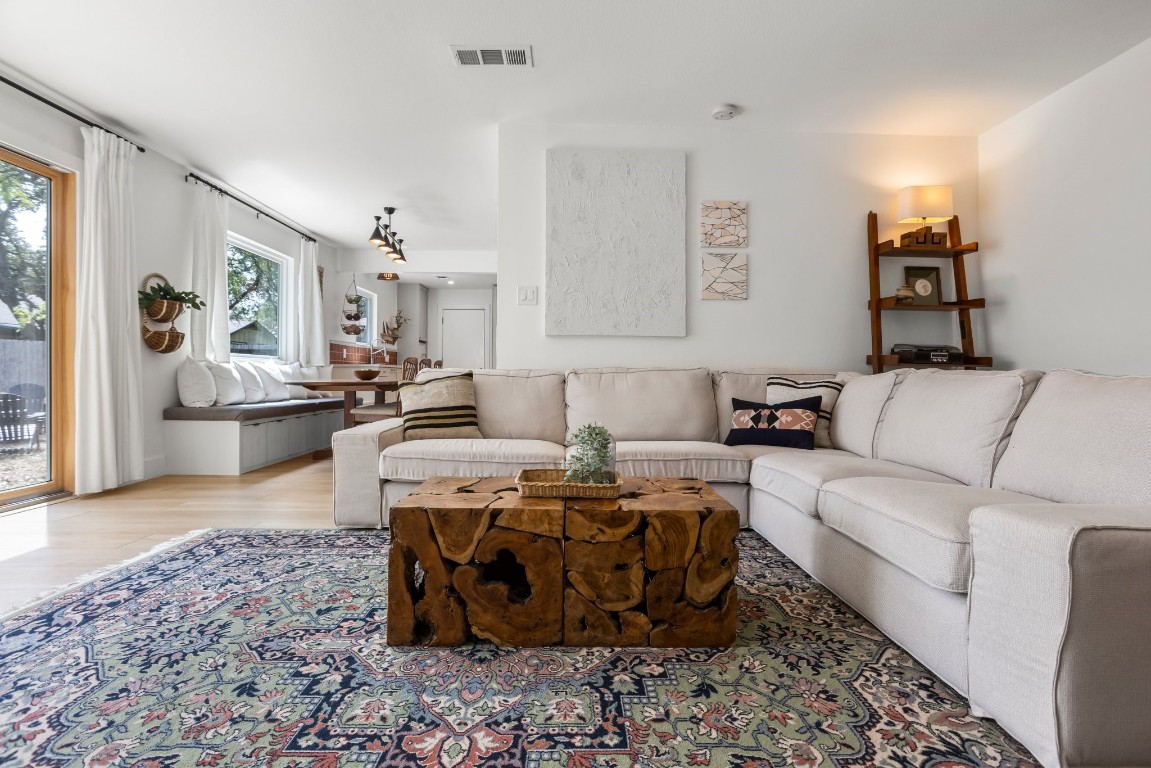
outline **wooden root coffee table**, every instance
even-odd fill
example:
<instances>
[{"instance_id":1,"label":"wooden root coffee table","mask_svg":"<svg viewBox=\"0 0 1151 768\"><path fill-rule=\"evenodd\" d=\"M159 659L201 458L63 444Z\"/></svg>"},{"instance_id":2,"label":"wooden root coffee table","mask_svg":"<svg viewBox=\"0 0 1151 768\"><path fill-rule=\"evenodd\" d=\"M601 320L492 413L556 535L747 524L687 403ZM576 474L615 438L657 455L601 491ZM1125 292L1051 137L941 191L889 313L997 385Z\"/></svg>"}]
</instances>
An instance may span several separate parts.
<instances>
[{"instance_id":1,"label":"wooden root coffee table","mask_svg":"<svg viewBox=\"0 0 1151 768\"><path fill-rule=\"evenodd\" d=\"M736 633L738 604L734 579L738 558L735 540L739 527L738 512L703 481L668 478L625 478L619 500L524 498L518 492L513 478L435 478L428 480L391 508L387 640L390 645L453 646L485 639L501 645L525 647L549 645L602 646L711 647L733 645Z\"/></svg>"}]
</instances>

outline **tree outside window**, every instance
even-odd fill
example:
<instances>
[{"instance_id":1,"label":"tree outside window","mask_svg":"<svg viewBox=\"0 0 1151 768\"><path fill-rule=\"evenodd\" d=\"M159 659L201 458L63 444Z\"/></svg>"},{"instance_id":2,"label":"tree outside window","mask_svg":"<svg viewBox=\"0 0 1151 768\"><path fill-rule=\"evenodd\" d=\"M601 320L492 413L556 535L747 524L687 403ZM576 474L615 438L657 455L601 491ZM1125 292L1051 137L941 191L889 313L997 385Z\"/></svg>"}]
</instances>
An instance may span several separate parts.
<instances>
[{"instance_id":1,"label":"tree outside window","mask_svg":"<svg viewBox=\"0 0 1151 768\"><path fill-rule=\"evenodd\" d=\"M282 293L284 263L229 242L227 253L230 348L231 353L279 357L281 345Z\"/></svg>"}]
</instances>

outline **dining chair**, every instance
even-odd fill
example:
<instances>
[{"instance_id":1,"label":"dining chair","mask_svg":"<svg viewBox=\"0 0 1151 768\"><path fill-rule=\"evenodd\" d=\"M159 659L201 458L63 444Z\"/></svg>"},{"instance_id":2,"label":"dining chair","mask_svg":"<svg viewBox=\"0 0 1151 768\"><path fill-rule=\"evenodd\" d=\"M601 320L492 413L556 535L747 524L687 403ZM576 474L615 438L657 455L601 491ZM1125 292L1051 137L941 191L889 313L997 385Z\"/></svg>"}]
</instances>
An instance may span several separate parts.
<instances>
[{"instance_id":1,"label":"dining chair","mask_svg":"<svg viewBox=\"0 0 1151 768\"><path fill-rule=\"evenodd\" d=\"M419 360L419 370L431 369L432 365L432 361L426 357Z\"/></svg>"},{"instance_id":2,"label":"dining chair","mask_svg":"<svg viewBox=\"0 0 1151 768\"><path fill-rule=\"evenodd\" d=\"M437 360L433 362L432 367L434 369L442 369L443 367L443 361L441 360Z\"/></svg>"},{"instance_id":3,"label":"dining chair","mask_svg":"<svg viewBox=\"0 0 1151 768\"><path fill-rule=\"evenodd\" d=\"M32 448L34 443L38 444L39 430L37 425L29 423L25 398L9 393L0 393L0 445L8 445L14 443L28 443L15 450L28 450Z\"/></svg>"},{"instance_id":4,"label":"dining chair","mask_svg":"<svg viewBox=\"0 0 1151 768\"><path fill-rule=\"evenodd\" d=\"M352 410L353 421L357 423L367 423L400 416L402 412L401 398L397 392L396 400L386 403L361 406ZM413 356L409 356L402 361L401 368L400 381L414 381L419 369L419 359Z\"/></svg>"}]
</instances>

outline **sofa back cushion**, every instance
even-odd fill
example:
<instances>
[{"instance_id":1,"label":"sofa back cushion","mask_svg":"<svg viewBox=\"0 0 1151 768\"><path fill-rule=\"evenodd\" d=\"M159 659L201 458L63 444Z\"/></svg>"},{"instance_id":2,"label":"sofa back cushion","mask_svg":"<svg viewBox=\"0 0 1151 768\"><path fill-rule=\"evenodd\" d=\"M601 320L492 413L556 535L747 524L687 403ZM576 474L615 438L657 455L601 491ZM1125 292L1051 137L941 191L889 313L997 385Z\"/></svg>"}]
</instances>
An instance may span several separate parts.
<instances>
[{"instance_id":1,"label":"sofa back cushion","mask_svg":"<svg viewBox=\"0 0 1151 768\"><path fill-rule=\"evenodd\" d=\"M564 444L566 437L565 404L565 376L561 373L552 371L476 369L473 374L479 429L485 439L529 439Z\"/></svg>"},{"instance_id":2,"label":"sofa back cushion","mask_svg":"<svg viewBox=\"0 0 1151 768\"><path fill-rule=\"evenodd\" d=\"M1016 419L1042 374L1030 371L976 372L926 369L913 371L896 387L878 430L875 458L892 461L939 473L973 486L990 487L995 466L1006 447Z\"/></svg>"},{"instance_id":3,"label":"sofa back cushion","mask_svg":"<svg viewBox=\"0 0 1151 768\"><path fill-rule=\"evenodd\" d=\"M1060 369L1045 376L1021 414L1008 447L994 474L994 487L1066 503L1147 504L1151 495L1151 377L1112 377Z\"/></svg>"},{"instance_id":4,"label":"sofa back cushion","mask_svg":"<svg viewBox=\"0 0 1151 768\"><path fill-rule=\"evenodd\" d=\"M833 447L867 458L873 458L876 430L884 408L892 394L899 375L895 370L881 374L857 377L846 382L837 400L830 426L830 435Z\"/></svg>"},{"instance_id":5,"label":"sofa back cushion","mask_svg":"<svg viewBox=\"0 0 1151 768\"><path fill-rule=\"evenodd\" d=\"M712 372L719 441L724 441L731 427L733 411L732 402L733 398L747 401L760 402L765 400L766 389L769 379L782 376L794 381L806 382L833 379L843 381L855 374L839 374L832 372L814 373L810 372L794 373L782 372L777 369L736 369L734 370L717 370ZM791 400L804 396L800 394L783 400Z\"/></svg>"},{"instance_id":6,"label":"sofa back cushion","mask_svg":"<svg viewBox=\"0 0 1151 768\"><path fill-rule=\"evenodd\" d=\"M618 369L577 369L568 372L566 378L566 424L569 432L587 423L603 424L617 441L668 440L718 441L718 425L710 371L705 368L677 369ZM751 399L759 399L761 392ZM730 400L728 418L730 423Z\"/></svg>"}]
</instances>

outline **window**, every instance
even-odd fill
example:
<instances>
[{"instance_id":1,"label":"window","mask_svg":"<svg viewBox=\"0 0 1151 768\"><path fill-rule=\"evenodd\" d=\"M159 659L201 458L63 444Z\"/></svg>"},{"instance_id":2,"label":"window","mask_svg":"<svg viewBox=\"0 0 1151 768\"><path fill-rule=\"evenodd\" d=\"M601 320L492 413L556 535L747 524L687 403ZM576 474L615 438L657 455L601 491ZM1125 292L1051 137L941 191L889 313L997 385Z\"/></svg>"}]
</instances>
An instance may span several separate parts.
<instances>
[{"instance_id":1,"label":"window","mask_svg":"<svg viewBox=\"0 0 1151 768\"><path fill-rule=\"evenodd\" d=\"M227 257L230 351L235 354L282 358L284 350L285 318L292 316L288 310L291 261L286 256L256 243L234 235L229 235Z\"/></svg>"},{"instance_id":2,"label":"window","mask_svg":"<svg viewBox=\"0 0 1151 768\"><path fill-rule=\"evenodd\" d=\"M368 344L380 334L375 332L376 294L358 287L357 292L363 298L358 307L361 318L360 323L364 328L355 338L356 343Z\"/></svg>"},{"instance_id":3,"label":"window","mask_svg":"<svg viewBox=\"0 0 1151 768\"><path fill-rule=\"evenodd\" d=\"M71 311L70 299L64 289L72 273L72 235L74 176L0 149L0 503L57 492L71 485L70 394L72 340L66 319Z\"/></svg>"}]
</instances>

